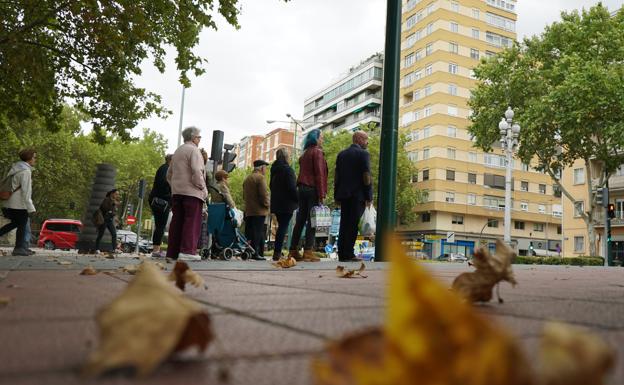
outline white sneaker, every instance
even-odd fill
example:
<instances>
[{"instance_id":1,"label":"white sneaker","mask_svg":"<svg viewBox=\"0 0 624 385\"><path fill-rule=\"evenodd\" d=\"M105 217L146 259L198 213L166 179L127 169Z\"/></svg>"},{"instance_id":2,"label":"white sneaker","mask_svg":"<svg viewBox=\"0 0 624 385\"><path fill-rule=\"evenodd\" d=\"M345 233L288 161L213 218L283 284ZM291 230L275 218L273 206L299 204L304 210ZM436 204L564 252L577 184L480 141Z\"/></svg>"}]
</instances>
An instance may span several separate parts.
<instances>
[{"instance_id":1,"label":"white sneaker","mask_svg":"<svg viewBox=\"0 0 624 385\"><path fill-rule=\"evenodd\" d=\"M199 255L194 255L183 253L179 253L178 258L178 260L183 261L201 261L201 256Z\"/></svg>"},{"instance_id":2,"label":"white sneaker","mask_svg":"<svg viewBox=\"0 0 624 385\"><path fill-rule=\"evenodd\" d=\"M99 254L101 253L100 250L95 250L94 254L98 255Z\"/></svg>"}]
</instances>

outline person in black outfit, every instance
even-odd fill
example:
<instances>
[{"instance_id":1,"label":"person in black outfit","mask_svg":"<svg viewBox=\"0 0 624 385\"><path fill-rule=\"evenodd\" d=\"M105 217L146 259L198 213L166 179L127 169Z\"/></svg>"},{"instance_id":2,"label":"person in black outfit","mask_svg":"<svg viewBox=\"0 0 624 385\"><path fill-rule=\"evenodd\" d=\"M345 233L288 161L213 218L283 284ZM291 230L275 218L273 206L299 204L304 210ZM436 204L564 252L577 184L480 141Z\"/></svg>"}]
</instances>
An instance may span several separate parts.
<instances>
[{"instance_id":1,"label":"person in black outfit","mask_svg":"<svg viewBox=\"0 0 624 385\"><path fill-rule=\"evenodd\" d=\"M119 193L117 189L112 189L107 193L105 198L98 209L101 211L104 222L98 226L95 247L96 248L95 253L100 255L100 243L106 229L111 233L111 249L112 253L121 253L117 248L117 235L116 230L117 218L116 216L117 210L120 204L119 197Z\"/></svg>"},{"instance_id":2,"label":"person in black outfit","mask_svg":"<svg viewBox=\"0 0 624 385\"><path fill-rule=\"evenodd\" d=\"M153 215L154 215L155 227L152 240L153 248L152 257L159 258L164 257L160 250L164 232L171 208L170 204L171 196L171 187L167 181L166 177L172 157L169 153L165 158L165 163L159 167L156 173L152 189L148 198Z\"/></svg>"},{"instance_id":3,"label":"person in black outfit","mask_svg":"<svg viewBox=\"0 0 624 385\"><path fill-rule=\"evenodd\" d=\"M280 259L282 255L281 253L285 236L294 212L297 209L298 201L295 172L288 163L289 154L285 148L279 148L276 153L276 160L271 167L270 187L271 193L271 213L276 215L278 226L275 238L273 258L272 259L276 261Z\"/></svg>"},{"instance_id":4,"label":"person in black outfit","mask_svg":"<svg viewBox=\"0 0 624 385\"><path fill-rule=\"evenodd\" d=\"M358 232L358 223L366 207L372 203L373 193L370 166L370 156L366 149L368 145L368 135L362 131L356 131L353 135L353 144L348 148L340 152L337 157L336 164L334 186L334 198L341 208L341 213L338 242L338 255L340 261L358 261L354 253L354 247Z\"/></svg>"}]
</instances>

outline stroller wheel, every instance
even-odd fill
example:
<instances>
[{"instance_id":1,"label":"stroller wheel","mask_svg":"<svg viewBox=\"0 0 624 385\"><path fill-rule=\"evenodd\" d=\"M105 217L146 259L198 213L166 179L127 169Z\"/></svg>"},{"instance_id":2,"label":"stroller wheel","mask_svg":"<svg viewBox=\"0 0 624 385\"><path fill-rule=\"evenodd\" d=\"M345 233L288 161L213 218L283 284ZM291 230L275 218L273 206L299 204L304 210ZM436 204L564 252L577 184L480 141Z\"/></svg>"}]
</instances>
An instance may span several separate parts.
<instances>
[{"instance_id":1,"label":"stroller wheel","mask_svg":"<svg viewBox=\"0 0 624 385\"><path fill-rule=\"evenodd\" d=\"M247 260L251 258L252 254L247 250L246 250L242 252L241 257L242 260Z\"/></svg>"},{"instance_id":2,"label":"stroller wheel","mask_svg":"<svg viewBox=\"0 0 624 385\"><path fill-rule=\"evenodd\" d=\"M201 258L205 260L208 259L210 259L211 254L209 249L202 249L201 252Z\"/></svg>"},{"instance_id":3,"label":"stroller wheel","mask_svg":"<svg viewBox=\"0 0 624 385\"><path fill-rule=\"evenodd\" d=\"M222 255L224 260L229 260L233 257L234 253L232 249L230 248L225 248L224 250L223 248Z\"/></svg>"}]
</instances>

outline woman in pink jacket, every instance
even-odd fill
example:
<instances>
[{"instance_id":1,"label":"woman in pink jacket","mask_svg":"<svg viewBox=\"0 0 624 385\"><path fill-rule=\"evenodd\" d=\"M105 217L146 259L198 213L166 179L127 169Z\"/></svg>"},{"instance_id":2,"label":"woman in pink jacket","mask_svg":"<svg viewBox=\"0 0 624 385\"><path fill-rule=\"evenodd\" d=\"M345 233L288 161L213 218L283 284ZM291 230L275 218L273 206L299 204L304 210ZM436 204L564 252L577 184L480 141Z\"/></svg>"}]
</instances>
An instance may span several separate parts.
<instances>
[{"instance_id":1,"label":"woman in pink jacket","mask_svg":"<svg viewBox=\"0 0 624 385\"><path fill-rule=\"evenodd\" d=\"M167 258L191 261L198 261L202 258L196 254L197 246L200 234L202 217L202 210L207 194L205 179L205 170L204 161L198 145L201 139L200 130L195 127L188 127L181 132L185 143L177 149L173 155L167 174L167 179L171 187L172 196L171 205L173 216L170 224L167 254Z\"/></svg>"}]
</instances>

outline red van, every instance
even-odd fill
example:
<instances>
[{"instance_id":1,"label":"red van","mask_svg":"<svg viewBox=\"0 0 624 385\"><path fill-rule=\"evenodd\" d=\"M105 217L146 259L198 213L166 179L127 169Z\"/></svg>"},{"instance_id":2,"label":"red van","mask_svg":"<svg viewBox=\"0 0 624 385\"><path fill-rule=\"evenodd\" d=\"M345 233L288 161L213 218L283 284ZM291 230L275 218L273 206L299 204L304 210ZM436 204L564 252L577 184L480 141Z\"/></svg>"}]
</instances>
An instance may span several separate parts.
<instances>
[{"instance_id":1,"label":"red van","mask_svg":"<svg viewBox=\"0 0 624 385\"><path fill-rule=\"evenodd\" d=\"M78 238L83 226L82 222L78 220L68 219L48 219L43 224L39 236L38 243L38 247L50 250L59 249L75 249Z\"/></svg>"}]
</instances>

